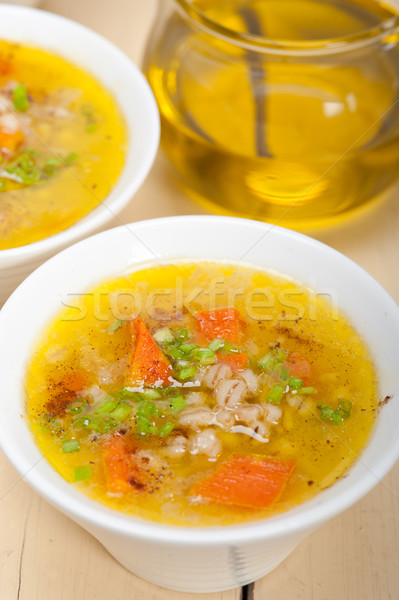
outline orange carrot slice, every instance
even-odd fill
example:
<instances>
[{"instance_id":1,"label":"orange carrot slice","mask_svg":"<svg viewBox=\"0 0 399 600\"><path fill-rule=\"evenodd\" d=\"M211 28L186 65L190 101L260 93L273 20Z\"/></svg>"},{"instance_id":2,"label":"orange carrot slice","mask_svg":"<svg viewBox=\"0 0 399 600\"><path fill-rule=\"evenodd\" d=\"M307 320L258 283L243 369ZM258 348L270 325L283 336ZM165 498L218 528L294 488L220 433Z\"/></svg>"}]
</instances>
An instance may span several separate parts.
<instances>
[{"instance_id":1,"label":"orange carrot slice","mask_svg":"<svg viewBox=\"0 0 399 600\"><path fill-rule=\"evenodd\" d=\"M296 460L274 458L257 455L232 455L230 459L219 467L213 474L193 487L193 493L207 499L222 503L246 507L263 508L268 507L278 499L295 466Z\"/></svg>"},{"instance_id":2,"label":"orange carrot slice","mask_svg":"<svg viewBox=\"0 0 399 600\"><path fill-rule=\"evenodd\" d=\"M245 323L242 319L240 314L236 308L222 308L213 310L200 312L196 314L197 326L198 331L204 335L209 342L217 338L221 338L233 344L238 344L240 341L245 329Z\"/></svg>"},{"instance_id":3,"label":"orange carrot slice","mask_svg":"<svg viewBox=\"0 0 399 600\"><path fill-rule=\"evenodd\" d=\"M237 371L244 370L247 364L248 358L247 353L233 354L228 354L218 353L217 355L218 361L229 366L233 371Z\"/></svg>"},{"instance_id":4,"label":"orange carrot slice","mask_svg":"<svg viewBox=\"0 0 399 600\"><path fill-rule=\"evenodd\" d=\"M129 321L128 325L132 336L135 336L135 347L131 367L127 377L127 385L147 385L151 386L158 385L166 386L170 383L169 379L172 374L172 368L167 358L160 348L156 344L142 319L138 317L133 322Z\"/></svg>"},{"instance_id":5,"label":"orange carrot slice","mask_svg":"<svg viewBox=\"0 0 399 600\"><path fill-rule=\"evenodd\" d=\"M109 493L125 493L134 489L139 490L145 486L140 480L140 474L131 451L135 448L129 448L125 438L119 435L114 435L103 442L103 460L105 471L106 488Z\"/></svg>"},{"instance_id":6,"label":"orange carrot slice","mask_svg":"<svg viewBox=\"0 0 399 600\"><path fill-rule=\"evenodd\" d=\"M0 129L0 150L4 149L13 152L17 150L17 149L21 147L24 141L24 134L19 130L13 133L8 132Z\"/></svg>"},{"instance_id":7,"label":"orange carrot slice","mask_svg":"<svg viewBox=\"0 0 399 600\"><path fill-rule=\"evenodd\" d=\"M290 376L294 376L302 379L305 385L308 385L312 378L312 370L309 362L304 356L299 353L294 352L289 355L287 361L285 361L283 366L289 369Z\"/></svg>"}]
</instances>

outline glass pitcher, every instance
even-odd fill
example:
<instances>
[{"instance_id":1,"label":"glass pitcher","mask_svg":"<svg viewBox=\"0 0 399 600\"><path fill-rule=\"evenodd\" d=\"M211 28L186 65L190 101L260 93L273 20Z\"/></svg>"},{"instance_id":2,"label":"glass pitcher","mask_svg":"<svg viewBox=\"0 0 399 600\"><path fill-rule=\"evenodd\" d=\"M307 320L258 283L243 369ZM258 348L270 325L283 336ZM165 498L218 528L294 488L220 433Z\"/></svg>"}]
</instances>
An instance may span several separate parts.
<instances>
[{"instance_id":1,"label":"glass pitcher","mask_svg":"<svg viewBox=\"0 0 399 600\"><path fill-rule=\"evenodd\" d=\"M162 144L189 195L207 208L220 213L255 218L298 228L321 225L337 220L383 193L399 176L399 94L398 16L394 6L371 0L161 0L156 22L146 50L144 67L158 103L162 121Z\"/></svg>"}]
</instances>

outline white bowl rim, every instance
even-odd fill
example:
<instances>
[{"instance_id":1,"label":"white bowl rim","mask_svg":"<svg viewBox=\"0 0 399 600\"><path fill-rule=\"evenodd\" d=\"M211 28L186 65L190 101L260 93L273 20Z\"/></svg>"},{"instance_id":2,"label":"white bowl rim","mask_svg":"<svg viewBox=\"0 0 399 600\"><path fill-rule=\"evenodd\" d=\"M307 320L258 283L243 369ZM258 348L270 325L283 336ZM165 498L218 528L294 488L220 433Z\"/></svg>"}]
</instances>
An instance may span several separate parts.
<instances>
[{"instance_id":1,"label":"white bowl rim","mask_svg":"<svg viewBox=\"0 0 399 600\"><path fill-rule=\"evenodd\" d=\"M88 213L65 230L32 243L14 248L0 250L0 269L15 265L56 251L81 238L91 232L97 230L113 217L117 215L130 201L145 179L153 163L158 150L160 137L160 118L155 98L149 85L144 75L132 60L120 49L105 37L85 26L71 19L36 8L23 6L0 3L0 20L3 15L7 17L26 18L32 21L39 19L47 23L48 28L54 23L70 28L72 37L74 31L83 33L89 42L97 45L101 44L125 69L129 69L140 91L145 97L152 123L151 133L152 138L147 158L141 169L136 171L130 179L129 183L108 206L107 200L112 192ZM37 47L47 50L45 40L44 43L37 43ZM121 171L118 181L122 177L125 167ZM68 60L68 51L62 57ZM0 35L0 39L8 39ZM71 61L79 67L79 63Z\"/></svg>"},{"instance_id":2,"label":"white bowl rim","mask_svg":"<svg viewBox=\"0 0 399 600\"><path fill-rule=\"evenodd\" d=\"M31 475L35 465L31 465L29 458L7 434L7 424L0 418L0 447L13 465L25 480L52 504L84 526L105 530L124 537L174 546L216 546L263 541L296 534L313 529L350 507L374 487L388 472L399 457L399 434L390 453L383 454L372 474L369 470L363 474L356 488L352 487L349 493L344 491L337 494L339 501L333 498L314 506L314 500L303 503L297 507L273 517L238 525L211 527L187 527L168 525L127 515L108 508L77 491L52 469L58 478L56 484L41 473ZM60 256L64 257L78 248L83 251L86 245L106 244L109 240L118 238L119 234L127 228L139 232L148 228L178 224L182 226L208 225L217 222L226 227L231 223L260 232L260 229L272 228L274 232L288 240L301 242L316 250L326 252L348 266L373 288L385 303L385 309L390 311L399 332L399 307L379 283L357 264L334 249L319 241L297 232L274 225L235 217L191 215L160 218L136 222L99 233L83 240L57 254L32 273L13 293L0 312L0 337L5 323L12 320L13 298L21 294L34 283L38 275L44 275L56 265ZM328 489L336 489L345 477ZM26 424L26 435L31 435ZM165 262L173 262L172 258ZM320 498L320 493L314 499Z\"/></svg>"}]
</instances>

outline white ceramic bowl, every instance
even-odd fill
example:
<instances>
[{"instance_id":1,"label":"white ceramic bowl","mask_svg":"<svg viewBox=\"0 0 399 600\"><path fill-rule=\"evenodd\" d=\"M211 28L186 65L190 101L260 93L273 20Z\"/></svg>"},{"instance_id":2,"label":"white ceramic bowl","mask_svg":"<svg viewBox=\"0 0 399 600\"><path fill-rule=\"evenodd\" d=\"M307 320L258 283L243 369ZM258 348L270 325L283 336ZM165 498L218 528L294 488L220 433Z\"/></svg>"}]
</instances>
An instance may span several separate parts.
<instances>
[{"instance_id":1,"label":"white ceramic bowl","mask_svg":"<svg viewBox=\"0 0 399 600\"><path fill-rule=\"evenodd\" d=\"M160 127L158 110L151 90L140 70L118 48L96 33L70 20L39 10L0 4L0 38L39 47L59 55L81 67L96 77L114 96L124 116L128 129L129 141L125 165L117 183L106 199L86 216L64 231L40 241L13 249L0 250L0 305L23 278L42 262L57 251L99 229L115 216L131 199L144 180L154 160L159 143Z\"/></svg>"},{"instance_id":2,"label":"white ceramic bowl","mask_svg":"<svg viewBox=\"0 0 399 600\"><path fill-rule=\"evenodd\" d=\"M314 529L351 505L377 484L393 465L399 454L399 371L396 364L399 351L399 308L375 280L355 264L334 250L301 234L262 223L225 217L187 216L141 222L102 233L81 242L62 252L35 271L13 294L0 313L0 444L5 453L24 479L49 501L95 536L119 562L136 574L161 586L183 591L208 592L237 587L255 580L273 569ZM142 263L162 261L167 262L177 258L226 259L239 262L244 255L247 262L291 275L320 292L331 293L370 347L378 370L381 396L393 395L394 399L382 408L368 446L346 477L308 502L279 516L249 524L216 528L190 528L165 526L125 515L107 508L86 497L65 481L41 456L24 419L24 374L33 346L48 322L55 317L70 294L83 292L102 281L135 269Z\"/></svg>"}]
</instances>

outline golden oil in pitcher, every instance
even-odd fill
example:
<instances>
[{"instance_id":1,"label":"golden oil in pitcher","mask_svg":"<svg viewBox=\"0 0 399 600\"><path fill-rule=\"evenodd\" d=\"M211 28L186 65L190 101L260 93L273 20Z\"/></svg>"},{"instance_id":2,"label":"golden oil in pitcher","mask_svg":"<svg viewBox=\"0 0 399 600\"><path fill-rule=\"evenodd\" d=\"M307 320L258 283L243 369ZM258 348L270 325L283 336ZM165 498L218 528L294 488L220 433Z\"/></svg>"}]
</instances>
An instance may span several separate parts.
<instances>
[{"instance_id":1,"label":"golden oil in pitcher","mask_svg":"<svg viewBox=\"0 0 399 600\"><path fill-rule=\"evenodd\" d=\"M280 0L163 1L163 8L147 49L146 71L159 105L162 121L162 145L178 172L188 193L207 207L218 212L282 223L297 227L321 224L340 217L377 196L391 185L399 175L399 108L398 104L399 57L395 27L397 15L392 7L373 0Z\"/></svg>"}]
</instances>

